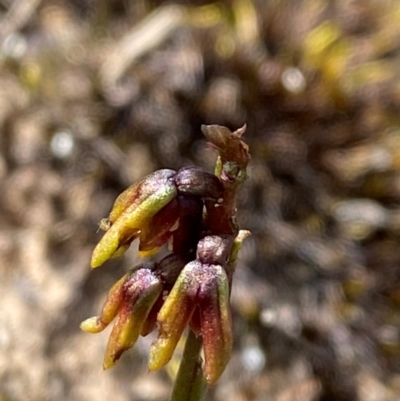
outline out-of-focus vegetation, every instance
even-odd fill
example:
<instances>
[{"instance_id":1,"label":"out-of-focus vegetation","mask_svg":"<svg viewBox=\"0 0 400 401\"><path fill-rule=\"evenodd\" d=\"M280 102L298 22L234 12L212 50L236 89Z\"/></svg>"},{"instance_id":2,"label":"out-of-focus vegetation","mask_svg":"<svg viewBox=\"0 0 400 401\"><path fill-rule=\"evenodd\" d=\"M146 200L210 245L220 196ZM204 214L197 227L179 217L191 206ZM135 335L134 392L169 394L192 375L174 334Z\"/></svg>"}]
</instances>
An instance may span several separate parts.
<instances>
[{"instance_id":1,"label":"out-of-focus vegetation","mask_svg":"<svg viewBox=\"0 0 400 401\"><path fill-rule=\"evenodd\" d=\"M97 240L96 225L109 211L115 196L133 182L159 167L179 168L191 162L212 168L215 154L203 145L200 124L223 124L235 129L247 122L247 137L253 158L249 178L240 200L239 224L253 232L243 249L232 296L235 314L235 353L223 378L208 395L208 400L394 401L400 398L400 25L400 3L396 0L305 0L293 1L235 0L210 3L191 2L76 0L0 0L0 399L9 401L30 400L165 400L171 384L167 374L147 374L145 357L151 339L147 338L111 372L100 372L106 334L95 338L79 332L79 322L98 309L110 284L137 261L135 251L92 274L88 269L90 254ZM173 374L176 366L172 362L168 373Z\"/></svg>"}]
</instances>

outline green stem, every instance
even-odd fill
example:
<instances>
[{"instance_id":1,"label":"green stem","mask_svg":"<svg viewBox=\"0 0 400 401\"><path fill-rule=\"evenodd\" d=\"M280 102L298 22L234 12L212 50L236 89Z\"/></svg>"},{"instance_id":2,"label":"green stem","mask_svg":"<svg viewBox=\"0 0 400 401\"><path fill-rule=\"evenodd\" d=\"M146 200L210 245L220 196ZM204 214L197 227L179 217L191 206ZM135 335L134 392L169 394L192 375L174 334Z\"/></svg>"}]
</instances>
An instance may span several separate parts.
<instances>
[{"instance_id":1,"label":"green stem","mask_svg":"<svg viewBox=\"0 0 400 401\"><path fill-rule=\"evenodd\" d=\"M182 359L171 396L170 401L200 401L205 393L206 389L206 385L202 371L202 361L200 355L202 347L202 341L201 336L197 336L192 330L189 330Z\"/></svg>"}]
</instances>

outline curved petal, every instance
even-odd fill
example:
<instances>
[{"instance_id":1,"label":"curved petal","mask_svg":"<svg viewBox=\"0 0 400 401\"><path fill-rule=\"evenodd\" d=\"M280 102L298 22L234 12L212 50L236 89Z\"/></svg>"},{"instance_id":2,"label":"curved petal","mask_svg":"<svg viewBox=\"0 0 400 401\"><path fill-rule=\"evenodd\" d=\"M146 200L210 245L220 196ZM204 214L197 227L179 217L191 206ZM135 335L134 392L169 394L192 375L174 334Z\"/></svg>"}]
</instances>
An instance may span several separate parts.
<instances>
[{"instance_id":1,"label":"curved petal","mask_svg":"<svg viewBox=\"0 0 400 401\"><path fill-rule=\"evenodd\" d=\"M172 181L165 180L163 184L152 193L142 200L140 204L133 203L123 211L115 222L104 235L94 250L91 261L91 266L94 268L99 266L112 257L117 250L123 245L125 245L124 240L126 241L142 229L156 213L169 203L177 194L177 190Z\"/></svg>"},{"instance_id":2,"label":"curved petal","mask_svg":"<svg viewBox=\"0 0 400 401\"><path fill-rule=\"evenodd\" d=\"M177 173L173 170L169 169L160 169L148 175L139 182L132 185L119 195L115 201L108 220L111 225L115 222L126 209L132 205L136 207L150 194L154 192L161 185L163 185L164 181L173 177Z\"/></svg>"},{"instance_id":3,"label":"curved petal","mask_svg":"<svg viewBox=\"0 0 400 401\"><path fill-rule=\"evenodd\" d=\"M150 348L149 367L150 370L157 370L161 368L169 362L180 338L193 312L195 306L192 298L190 295L192 283L190 272L193 266L197 266L197 262L189 262L182 271L177 280L172 290L165 301L158 315L159 333L157 338Z\"/></svg>"}]
</instances>

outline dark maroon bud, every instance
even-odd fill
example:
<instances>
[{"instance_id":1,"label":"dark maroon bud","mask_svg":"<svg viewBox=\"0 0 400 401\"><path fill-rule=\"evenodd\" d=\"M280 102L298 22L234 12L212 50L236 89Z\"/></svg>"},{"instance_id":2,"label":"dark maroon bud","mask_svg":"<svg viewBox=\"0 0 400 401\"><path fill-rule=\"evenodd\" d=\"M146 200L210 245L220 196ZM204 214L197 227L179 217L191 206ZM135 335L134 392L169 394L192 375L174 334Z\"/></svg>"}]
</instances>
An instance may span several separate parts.
<instances>
[{"instance_id":1,"label":"dark maroon bud","mask_svg":"<svg viewBox=\"0 0 400 401\"><path fill-rule=\"evenodd\" d=\"M173 253L163 258L157 265L157 269L155 273L164 283L169 284L174 284L179 275L183 268L190 260L186 255L181 255Z\"/></svg>"},{"instance_id":2,"label":"dark maroon bud","mask_svg":"<svg viewBox=\"0 0 400 401\"><path fill-rule=\"evenodd\" d=\"M226 262L233 244L233 237L228 235L224 236L207 236L202 239L198 244L197 251L197 259L201 261L204 264L213 264L224 265Z\"/></svg>"},{"instance_id":3,"label":"dark maroon bud","mask_svg":"<svg viewBox=\"0 0 400 401\"><path fill-rule=\"evenodd\" d=\"M203 203L200 198L189 195L178 195L179 211L179 225L173 234L173 245L175 253L190 253L195 251L199 237L203 210Z\"/></svg>"},{"instance_id":4,"label":"dark maroon bud","mask_svg":"<svg viewBox=\"0 0 400 401\"><path fill-rule=\"evenodd\" d=\"M182 194L188 194L197 196L203 199L217 200L222 197L223 187L220 181L215 175L195 166L191 167L181 168L176 175L174 180L178 190Z\"/></svg>"},{"instance_id":5,"label":"dark maroon bud","mask_svg":"<svg viewBox=\"0 0 400 401\"><path fill-rule=\"evenodd\" d=\"M242 175L246 175L244 170L248 163L250 158L248 145L241 140L246 130L246 124L232 133L228 128L217 125L202 125L201 129L203 133L213 146L218 149L223 165L228 161L232 161L243 167Z\"/></svg>"}]
</instances>

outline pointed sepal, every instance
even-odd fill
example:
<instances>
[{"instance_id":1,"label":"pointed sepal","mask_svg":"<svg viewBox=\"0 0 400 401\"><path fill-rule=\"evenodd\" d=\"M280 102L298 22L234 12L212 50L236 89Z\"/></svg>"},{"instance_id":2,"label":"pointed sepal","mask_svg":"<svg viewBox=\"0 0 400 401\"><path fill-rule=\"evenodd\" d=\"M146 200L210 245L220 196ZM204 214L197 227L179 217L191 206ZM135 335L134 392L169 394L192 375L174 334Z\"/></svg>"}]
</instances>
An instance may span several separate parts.
<instances>
[{"instance_id":1,"label":"pointed sepal","mask_svg":"<svg viewBox=\"0 0 400 401\"><path fill-rule=\"evenodd\" d=\"M118 197L110 214L108 221L110 226L94 250L91 261L91 266L94 268L101 265L110 258L113 257L120 248L126 249L130 244L140 233L157 213L177 196L177 190L173 180L174 170L160 170L148 176L138 184L134 185L128 189ZM102 226L107 226L103 220Z\"/></svg>"}]
</instances>

